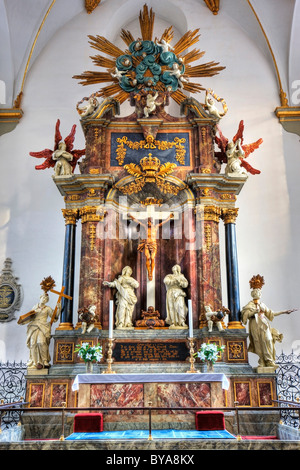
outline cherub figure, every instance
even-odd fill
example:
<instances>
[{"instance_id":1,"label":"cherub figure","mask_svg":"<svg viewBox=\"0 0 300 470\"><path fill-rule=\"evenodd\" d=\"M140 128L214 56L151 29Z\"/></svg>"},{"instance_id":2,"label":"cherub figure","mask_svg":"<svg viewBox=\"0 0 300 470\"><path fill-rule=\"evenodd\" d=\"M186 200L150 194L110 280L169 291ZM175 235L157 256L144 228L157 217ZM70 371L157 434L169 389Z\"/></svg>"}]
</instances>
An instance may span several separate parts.
<instances>
[{"instance_id":1,"label":"cherub figure","mask_svg":"<svg viewBox=\"0 0 300 470\"><path fill-rule=\"evenodd\" d=\"M225 173L230 175L230 176L248 172L253 175L260 174L260 171L254 168L247 162L245 160L250 154L260 146L263 141L260 137L256 142L246 145L243 144L244 121L240 121L238 130L231 142L223 135L219 127L217 125L220 138L216 135L215 140L220 150L219 152L215 152L216 157L220 163L227 163Z\"/></svg>"},{"instance_id":2,"label":"cherub figure","mask_svg":"<svg viewBox=\"0 0 300 470\"><path fill-rule=\"evenodd\" d=\"M111 72L111 76L114 78L115 78L120 82L121 78L122 80L123 75L127 73L126 71L122 71L120 70L116 67L114 71L115 72Z\"/></svg>"},{"instance_id":3,"label":"cherub figure","mask_svg":"<svg viewBox=\"0 0 300 470\"><path fill-rule=\"evenodd\" d=\"M89 333L94 329L96 320L97 319L96 312L96 306L92 305L93 306L89 306L89 308L82 308L78 310L78 317L82 324L82 333Z\"/></svg>"},{"instance_id":4,"label":"cherub figure","mask_svg":"<svg viewBox=\"0 0 300 470\"><path fill-rule=\"evenodd\" d=\"M156 100L158 96L158 92L156 92L155 95L153 95L149 93L147 95L146 101L146 105L144 108L144 115L146 118L150 116L149 115L155 111L156 107Z\"/></svg>"},{"instance_id":5,"label":"cherub figure","mask_svg":"<svg viewBox=\"0 0 300 470\"><path fill-rule=\"evenodd\" d=\"M60 124L60 120L58 119L56 124L54 149L45 149L39 152L30 152L30 156L38 158L45 158L44 162L40 165L36 165L34 169L43 170L48 168L55 167L55 175L64 175L71 174L74 172L77 162L81 156L85 154L85 149L81 150L73 150L73 145L75 137L76 125L73 125L70 133L63 141L59 128Z\"/></svg>"},{"instance_id":6,"label":"cherub figure","mask_svg":"<svg viewBox=\"0 0 300 470\"><path fill-rule=\"evenodd\" d=\"M162 53L167 52L175 50L174 49L163 37L159 43L157 39L156 42L156 44L162 48Z\"/></svg>"},{"instance_id":7,"label":"cherub figure","mask_svg":"<svg viewBox=\"0 0 300 470\"><path fill-rule=\"evenodd\" d=\"M78 108L78 111L81 117L85 117L93 113L96 108L98 107L99 103L96 97L91 96L88 100L87 105L82 108Z\"/></svg>"},{"instance_id":8,"label":"cherub figure","mask_svg":"<svg viewBox=\"0 0 300 470\"><path fill-rule=\"evenodd\" d=\"M227 309L223 309L219 311L213 312L211 308L212 307L208 305L206 306L205 307L205 316L208 323L208 331L211 332L213 331L213 327L215 323L219 331L223 331L224 329L222 323L223 320Z\"/></svg>"},{"instance_id":9,"label":"cherub figure","mask_svg":"<svg viewBox=\"0 0 300 470\"><path fill-rule=\"evenodd\" d=\"M220 119L227 113L227 106L225 102L222 98L218 98L213 93L211 90L206 90L205 101L205 107L206 107L209 114ZM214 102L213 99L209 97L209 94L212 94L213 97L222 102L223 106L223 112L219 111Z\"/></svg>"},{"instance_id":10,"label":"cherub figure","mask_svg":"<svg viewBox=\"0 0 300 470\"><path fill-rule=\"evenodd\" d=\"M172 69L169 73L169 74L174 76L177 78L178 82L178 86L179 88L183 88L183 82L187 82L186 83L189 81L185 78L184 78L182 73L179 67L179 64L175 63L173 63Z\"/></svg>"}]
</instances>

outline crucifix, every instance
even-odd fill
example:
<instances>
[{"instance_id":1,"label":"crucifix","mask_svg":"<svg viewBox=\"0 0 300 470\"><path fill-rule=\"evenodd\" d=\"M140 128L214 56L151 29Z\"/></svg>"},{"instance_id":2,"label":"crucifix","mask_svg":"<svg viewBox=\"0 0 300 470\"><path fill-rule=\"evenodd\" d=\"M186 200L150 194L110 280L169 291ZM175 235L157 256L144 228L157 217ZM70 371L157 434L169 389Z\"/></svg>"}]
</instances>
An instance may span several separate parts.
<instances>
[{"instance_id":1,"label":"crucifix","mask_svg":"<svg viewBox=\"0 0 300 470\"><path fill-rule=\"evenodd\" d=\"M59 303L60 305L62 298L63 297L72 300L72 297L68 295L64 294L64 290L65 288L63 285L60 292L59 292L53 289L50 289L50 292L57 294L59 296L57 302L57 303L53 312L53 314L50 322L51 326L55 320L56 315Z\"/></svg>"},{"instance_id":2,"label":"crucifix","mask_svg":"<svg viewBox=\"0 0 300 470\"><path fill-rule=\"evenodd\" d=\"M155 259L157 251L157 241L159 230L159 228L169 221L169 220L174 218L174 215L168 211L155 211L155 206L151 204L147 206L147 210L143 212L128 213L128 217L135 222L143 227L145 231L145 238L141 240L138 246L138 252L144 252L146 259L146 265L148 277L147 282L147 307L151 306L155 307ZM160 223L155 224L156 220L164 220ZM145 219L145 223L141 221Z\"/></svg>"}]
</instances>

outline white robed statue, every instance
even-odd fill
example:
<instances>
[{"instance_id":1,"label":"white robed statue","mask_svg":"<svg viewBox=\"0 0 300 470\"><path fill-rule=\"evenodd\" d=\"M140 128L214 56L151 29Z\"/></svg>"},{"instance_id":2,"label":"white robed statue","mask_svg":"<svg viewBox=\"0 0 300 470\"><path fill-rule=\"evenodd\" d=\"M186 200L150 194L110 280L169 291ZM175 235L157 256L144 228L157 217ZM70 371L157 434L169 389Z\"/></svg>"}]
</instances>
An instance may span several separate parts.
<instances>
[{"instance_id":1,"label":"white robed statue","mask_svg":"<svg viewBox=\"0 0 300 470\"><path fill-rule=\"evenodd\" d=\"M272 322L275 317L284 314L289 314L294 311L294 309L284 310L279 312L275 312L270 309L260 300L262 295L261 288L264 284L264 278L259 275L252 277L250 281L252 300L245 305L242 309L242 321L245 325L249 323L249 341L248 351L256 354L259 356L258 365L260 367L271 367L275 370L278 366L275 362L276 358L275 343L277 341L282 341L282 335L275 328L271 328L270 322Z\"/></svg>"},{"instance_id":2,"label":"white robed statue","mask_svg":"<svg viewBox=\"0 0 300 470\"><path fill-rule=\"evenodd\" d=\"M188 287L188 281L181 272L181 269L179 265L175 265L172 269L173 274L169 274L164 278L164 282L166 286L167 291L166 304L167 316L165 322L171 326L168 328L188 328L186 324L186 319L188 311L185 301L186 293L182 290Z\"/></svg>"},{"instance_id":3,"label":"white robed statue","mask_svg":"<svg viewBox=\"0 0 300 470\"><path fill-rule=\"evenodd\" d=\"M117 291L116 296L116 306L117 304L115 323L116 328L119 329L133 328L133 324L132 320L134 308L137 300L134 290L139 287L139 283L131 276L132 270L128 265L122 269L122 274L112 282L104 281L102 284L111 288L116 288Z\"/></svg>"}]
</instances>

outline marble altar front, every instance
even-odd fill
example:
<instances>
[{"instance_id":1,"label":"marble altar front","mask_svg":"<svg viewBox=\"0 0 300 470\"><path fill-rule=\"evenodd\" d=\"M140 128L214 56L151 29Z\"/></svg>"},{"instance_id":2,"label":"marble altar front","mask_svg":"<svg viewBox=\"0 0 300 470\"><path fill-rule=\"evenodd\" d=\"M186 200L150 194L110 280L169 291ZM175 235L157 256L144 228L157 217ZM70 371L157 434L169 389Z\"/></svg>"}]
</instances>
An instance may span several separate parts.
<instances>
[{"instance_id":1,"label":"marble altar front","mask_svg":"<svg viewBox=\"0 0 300 470\"><path fill-rule=\"evenodd\" d=\"M127 421L130 416L130 427L147 425L149 418L149 411L142 408L152 406L152 421L154 426L166 426L180 423L184 426L192 426L195 421L195 409L205 407L224 407L224 390L229 389L229 382L224 374L179 373L161 374L80 374L75 377L72 387L73 391L78 391L78 408L92 407L103 408L105 426L119 425L120 421ZM193 409L181 410L175 410L180 407ZM104 408L115 408L110 411Z\"/></svg>"}]
</instances>

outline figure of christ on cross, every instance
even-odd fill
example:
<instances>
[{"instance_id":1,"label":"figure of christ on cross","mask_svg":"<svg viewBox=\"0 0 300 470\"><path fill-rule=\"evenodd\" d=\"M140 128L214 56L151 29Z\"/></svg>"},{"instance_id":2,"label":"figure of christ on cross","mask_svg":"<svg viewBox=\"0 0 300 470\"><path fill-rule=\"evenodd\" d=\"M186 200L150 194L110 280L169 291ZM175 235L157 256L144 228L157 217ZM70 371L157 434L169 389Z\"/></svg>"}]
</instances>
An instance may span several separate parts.
<instances>
[{"instance_id":1,"label":"figure of christ on cross","mask_svg":"<svg viewBox=\"0 0 300 470\"><path fill-rule=\"evenodd\" d=\"M133 215L129 214L129 218L138 224L144 227L146 234L146 238L142 240L138 246L138 251L144 252L146 259L146 266L148 274L148 277L150 281L153 279L153 273L155 266L155 259L157 251L157 235L159 228L169 221L169 220L174 218L174 215L172 213L162 222L156 225L153 221L153 216L148 217L147 223L144 223L134 217Z\"/></svg>"}]
</instances>

